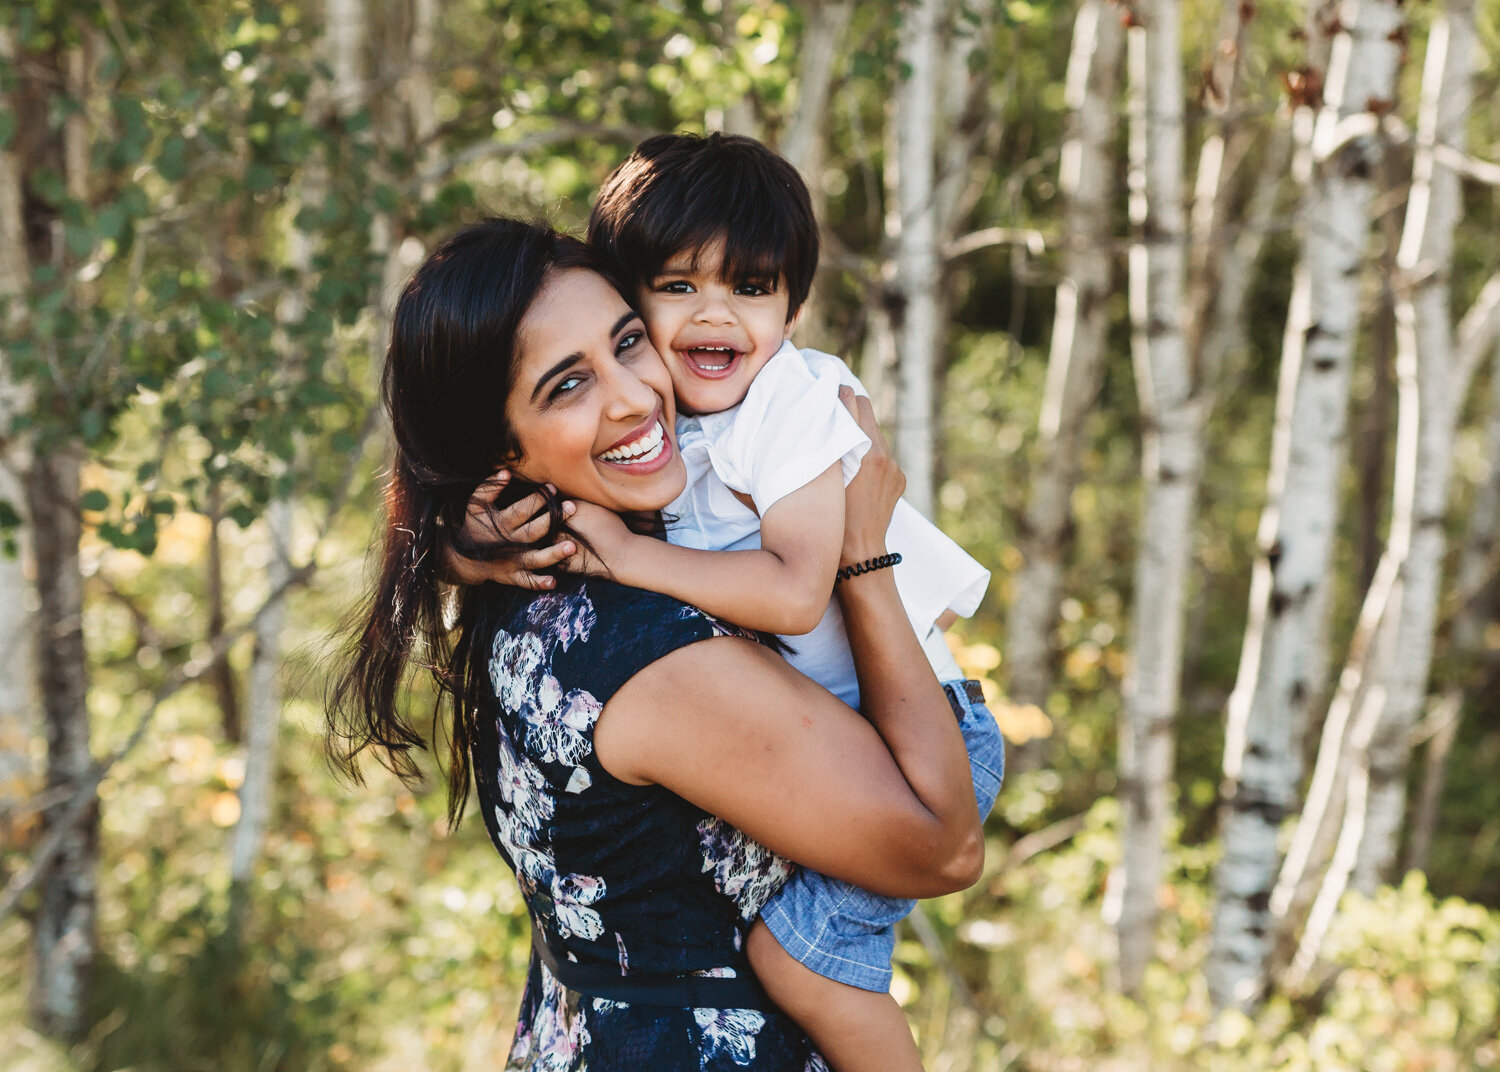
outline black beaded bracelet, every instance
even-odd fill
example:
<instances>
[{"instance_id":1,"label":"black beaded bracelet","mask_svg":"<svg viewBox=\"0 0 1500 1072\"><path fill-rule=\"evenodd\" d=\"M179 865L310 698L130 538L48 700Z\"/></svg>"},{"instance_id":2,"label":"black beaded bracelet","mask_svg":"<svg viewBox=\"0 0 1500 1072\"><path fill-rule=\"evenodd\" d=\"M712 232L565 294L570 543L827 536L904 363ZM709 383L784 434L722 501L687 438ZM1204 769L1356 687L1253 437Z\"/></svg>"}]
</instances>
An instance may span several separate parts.
<instances>
[{"instance_id":1,"label":"black beaded bracelet","mask_svg":"<svg viewBox=\"0 0 1500 1072\"><path fill-rule=\"evenodd\" d=\"M897 565L902 561L901 553L890 553L847 566L839 568L836 573L836 582Z\"/></svg>"}]
</instances>

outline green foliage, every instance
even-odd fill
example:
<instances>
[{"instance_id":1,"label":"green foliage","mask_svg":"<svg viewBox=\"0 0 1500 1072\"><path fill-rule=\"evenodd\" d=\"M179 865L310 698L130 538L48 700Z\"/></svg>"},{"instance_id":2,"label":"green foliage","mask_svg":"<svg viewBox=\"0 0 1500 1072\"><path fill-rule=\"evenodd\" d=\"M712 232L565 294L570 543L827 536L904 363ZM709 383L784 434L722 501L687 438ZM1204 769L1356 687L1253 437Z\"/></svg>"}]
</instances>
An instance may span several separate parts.
<instances>
[{"instance_id":1,"label":"green foliage","mask_svg":"<svg viewBox=\"0 0 1500 1072\"><path fill-rule=\"evenodd\" d=\"M3 320L6 364L34 401L11 425L38 449L83 448L91 708L104 751L123 738L172 669L205 657L207 513L216 504L230 619L243 621L263 593L263 508L274 496L295 498L305 522L336 490L376 398L377 301L390 298L382 230L407 271L438 238L481 213L540 215L577 230L602 177L644 133L718 126L741 104L771 141L789 122L806 7L773 0L692 0L663 4L464 0L442 4L431 76L436 132L420 143L399 105L410 19L405 5L369 4L373 91L359 107L329 108L319 5L248 0L90 5L0 2L0 19L30 62L52 72L65 50L90 41L87 101L54 93L43 126L54 141L70 116L88 117L87 194L76 197L53 157L28 172L34 253L28 291ZM1083 456L1045 767L1010 776L990 825L990 873L973 892L929 905L937 949L904 932L897 985L933 1065L960 1068L1347 1069L1496 1067L1496 1010L1500 837L1496 733L1476 718L1464 726L1428 882L1481 903L1437 899L1418 881L1347 906L1329 943L1331 975L1316 994L1275 997L1260 1018L1212 1017L1202 988L1224 703L1235 677L1296 234L1273 233L1249 296L1246 352L1234 355L1211 427L1177 753L1179 820L1162 897L1167 907L1143 1006L1113 993L1107 883L1118 852L1112 759L1129 638L1141 429L1126 336L1116 331ZM319 553L320 586L295 602L289 632L287 739L276 813L256 887L241 901L228 887L226 851L243 768L207 687L184 691L104 787L99 976L90 1037L72 1053L47 1047L24 1030L23 972L0 975L0 1049L28 1071L493 1069L506 1045L528 948L520 897L474 817L447 836L437 796L414 798L382 775L357 789L332 780L319 759L320 646L349 607L378 507L374 457L362 461L351 510ZM952 264L943 292L953 316L942 395L939 501L942 524L995 572L986 605L961 630L972 657L1001 652L1018 525L1028 492L1059 264L1057 167L1072 8L1047 0L1005 2L972 63L991 77L992 130L975 177L968 225L1038 229L1047 249L992 247ZM882 281L886 113L899 73L890 5L858 4L836 70L818 190L828 239L816 293L830 348L856 358ZM1242 107L1248 124L1264 124L1283 104L1275 75L1300 63L1297 4L1258 4ZM1465 304L1494 265L1495 198L1471 187L1452 277ZM1016 839L1085 813L1088 821L1060 850L1009 860ZM1196 72L1209 49L1218 6L1195 0L1186 21L1186 70ZM19 67L1 68L0 147L32 134L9 105ZM1479 145L1493 141L1493 63L1470 116ZM24 927L0 928L0 957L22 964ZM1356 593L1342 586L1332 631L1347 637ZM13 552L18 505L0 502L0 542ZM1125 323L1123 285L1109 299L1114 323ZM7 841L0 872L11 874L23 857ZM1201 108L1191 115L1190 148L1207 130ZM1487 9L1480 33L1494 47L1500 27ZM1128 233L1121 199L1107 243ZM229 665L243 676L251 651L239 643ZM1438 662L1445 682L1473 670ZM984 5L962 4L966 28Z\"/></svg>"}]
</instances>

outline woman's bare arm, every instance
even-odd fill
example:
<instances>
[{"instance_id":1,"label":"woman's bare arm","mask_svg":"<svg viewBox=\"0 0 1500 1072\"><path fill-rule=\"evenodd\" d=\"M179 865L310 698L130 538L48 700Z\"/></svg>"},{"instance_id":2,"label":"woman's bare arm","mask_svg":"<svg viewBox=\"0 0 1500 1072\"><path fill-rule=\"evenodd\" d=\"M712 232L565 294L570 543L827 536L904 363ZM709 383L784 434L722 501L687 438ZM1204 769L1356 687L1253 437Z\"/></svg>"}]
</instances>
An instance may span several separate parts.
<instances>
[{"instance_id":1,"label":"woman's bare arm","mask_svg":"<svg viewBox=\"0 0 1500 1072\"><path fill-rule=\"evenodd\" d=\"M596 724L594 742L599 761L613 775L632 784L660 784L798 863L890 896L929 897L971 885L982 862L982 844L963 743L954 714L935 683L936 703L914 686L882 722L901 742L905 760L925 776L943 769L951 784L934 793L914 786L873 725L768 650L741 638L723 637L688 645L652 663L615 692Z\"/></svg>"},{"instance_id":2,"label":"woman's bare arm","mask_svg":"<svg viewBox=\"0 0 1500 1072\"><path fill-rule=\"evenodd\" d=\"M642 670L611 697L595 728L595 744L601 763L623 781L662 784L799 863L890 896L931 896L972 885L983 863L982 833L960 728L906 618L889 569L843 581L837 588L860 680L863 718L769 652L739 638L718 638L679 649ZM846 399L872 440L872 448L846 494L845 565L885 553L884 534L904 481L890 456L866 401Z\"/></svg>"}]
</instances>

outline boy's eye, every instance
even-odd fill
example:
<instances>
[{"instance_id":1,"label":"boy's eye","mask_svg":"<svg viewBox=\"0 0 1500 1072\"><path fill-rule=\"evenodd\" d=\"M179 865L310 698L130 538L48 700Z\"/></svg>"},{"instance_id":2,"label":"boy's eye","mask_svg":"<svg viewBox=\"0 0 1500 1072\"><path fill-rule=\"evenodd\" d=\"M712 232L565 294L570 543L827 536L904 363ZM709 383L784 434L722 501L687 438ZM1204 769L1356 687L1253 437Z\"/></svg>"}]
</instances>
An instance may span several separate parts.
<instances>
[{"instance_id":1,"label":"boy's eye","mask_svg":"<svg viewBox=\"0 0 1500 1072\"><path fill-rule=\"evenodd\" d=\"M736 286L736 293L753 297L764 296L774 293L774 287L762 283L744 282Z\"/></svg>"},{"instance_id":2,"label":"boy's eye","mask_svg":"<svg viewBox=\"0 0 1500 1072\"><path fill-rule=\"evenodd\" d=\"M657 288L660 292L671 294L683 294L690 293L692 288L687 282L679 280L675 280L659 284Z\"/></svg>"}]
</instances>

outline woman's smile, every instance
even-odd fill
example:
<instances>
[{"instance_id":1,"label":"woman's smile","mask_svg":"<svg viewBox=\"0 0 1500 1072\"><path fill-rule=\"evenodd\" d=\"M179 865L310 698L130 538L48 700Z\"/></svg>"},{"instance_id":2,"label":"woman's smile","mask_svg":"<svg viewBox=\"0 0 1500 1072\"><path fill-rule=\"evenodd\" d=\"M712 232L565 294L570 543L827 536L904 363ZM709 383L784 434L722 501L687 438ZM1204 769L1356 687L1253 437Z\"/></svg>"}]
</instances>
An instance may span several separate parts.
<instances>
[{"instance_id":1,"label":"woman's smile","mask_svg":"<svg viewBox=\"0 0 1500 1072\"><path fill-rule=\"evenodd\" d=\"M654 472L668 464L674 452L671 438L666 434L658 411L645 428L631 433L610 449L599 456L600 460L612 465L630 469L639 475Z\"/></svg>"}]
</instances>

